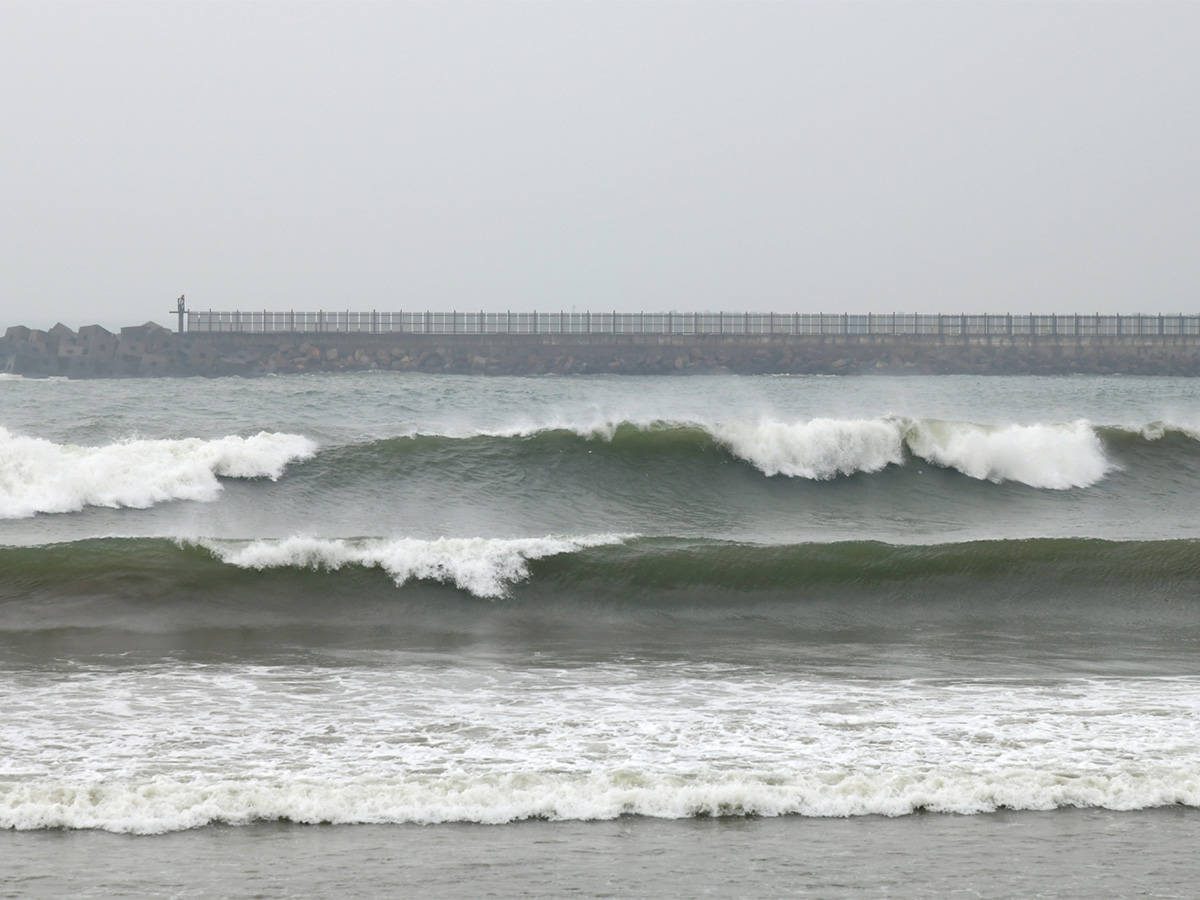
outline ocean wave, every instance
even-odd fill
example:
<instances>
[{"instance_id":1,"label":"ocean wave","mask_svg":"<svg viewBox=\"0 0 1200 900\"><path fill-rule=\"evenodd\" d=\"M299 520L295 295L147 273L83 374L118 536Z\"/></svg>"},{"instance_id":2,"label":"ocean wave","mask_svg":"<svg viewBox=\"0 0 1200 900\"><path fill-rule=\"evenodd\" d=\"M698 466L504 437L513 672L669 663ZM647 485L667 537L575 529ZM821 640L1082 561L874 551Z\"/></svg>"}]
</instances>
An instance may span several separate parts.
<instances>
[{"instance_id":1,"label":"ocean wave","mask_svg":"<svg viewBox=\"0 0 1200 900\"><path fill-rule=\"evenodd\" d=\"M800 423L765 422L755 425L725 425L712 427L710 434L737 457L746 460L768 476L781 475L819 480L863 472L872 473L903 462L903 427L900 420L835 420L822 418Z\"/></svg>"},{"instance_id":2,"label":"ocean wave","mask_svg":"<svg viewBox=\"0 0 1200 900\"><path fill-rule=\"evenodd\" d=\"M40 513L77 512L88 506L145 508L169 500L213 501L221 491L219 477L278 479L289 463L315 455L318 446L306 437L292 434L263 432L249 437L229 436L214 440L189 439L128 440L96 447L54 443L43 439L14 435L0 426L0 519L24 518Z\"/></svg>"},{"instance_id":3,"label":"ocean wave","mask_svg":"<svg viewBox=\"0 0 1200 900\"><path fill-rule=\"evenodd\" d=\"M910 772L879 770L831 771L811 773L698 773L682 776L627 770L610 774L552 774L532 772L511 775L322 779L186 779L158 777L140 783L111 780L96 782L0 780L0 829L99 829L120 833L151 834L178 831L219 823L242 825L265 820L312 824L434 824L451 822L501 824L524 820L605 820L631 815L668 819L796 815L812 817L901 816L922 812L977 814L1000 810L1049 810L1068 807L1131 810L1174 805L1200 807L1200 766L1173 767L1131 765L1100 772L1069 772L1014 768L981 773L952 768Z\"/></svg>"},{"instance_id":4,"label":"ocean wave","mask_svg":"<svg viewBox=\"0 0 1200 900\"><path fill-rule=\"evenodd\" d=\"M1032 487L1059 490L1092 486L1115 468L1093 426L1083 421L1068 424L988 426L926 420L912 424L906 431L905 441L912 454L934 465L954 469L972 478L996 482L1015 481Z\"/></svg>"},{"instance_id":5,"label":"ocean wave","mask_svg":"<svg viewBox=\"0 0 1200 900\"><path fill-rule=\"evenodd\" d=\"M17 616L13 606L5 623L22 628L55 627L84 614L70 598L108 595L167 616L173 602L220 606L232 595L245 599L220 613L231 623L277 605L273 618L338 615L327 601L330 590L340 590L339 609L390 601L398 593L428 599L456 591L489 601L504 597L546 603L558 610L601 604L612 613L624 608L629 616L670 610L734 620L754 608L761 615L803 618L806 602L869 607L880 622L900 613L906 603L955 603L965 590L981 610L991 603L1025 603L1031 612L1084 603L1096 619L1133 605L1142 617L1190 614L1200 581L1200 541L1115 541L1095 539L1031 539L902 546L869 541L773 545L602 534L585 536L512 539L488 538L385 538L327 539L308 537L262 540L107 538L35 547L0 547L0 600L27 608L28 616ZM361 577L378 569L388 577ZM1176 600L1167 608L1154 600Z\"/></svg>"},{"instance_id":6,"label":"ocean wave","mask_svg":"<svg viewBox=\"0 0 1200 900\"><path fill-rule=\"evenodd\" d=\"M859 474L876 473L893 466L904 466L911 459L993 483L1013 482L1036 488L1059 490L1090 487L1121 466L1111 456L1107 443L1122 445L1128 437L1151 443L1166 435L1190 436L1188 430L1158 423L1132 429L1097 426L1089 422L996 425L894 416L865 419L818 418L798 421L766 419L755 422L738 422L597 420L573 424L561 422L465 433L419 433L358 445L359 450L376 457L432 445L462 454L473 446L486 453L508 452L519 456L549 453L591 452L598 444L615 453L637 454L652 459L715 449L748 464L765 475L821 481ZM343 456L357 451L342 447Z\"/></svg>"},{"instance_id":7,"label":"ocean wave","mask_svg":"<svg viewBox=\"0 0 1200 900\"><path fill-rule=\"evenodd\" d=\"M816 419L799 423L763 422L756 425L728 425L712 427L709 433L735 456L749 462L765 474L824 480L859 473L875 473L891 465L902 465L908 455L967 476L996 483L1014 482L1037 488L1060 490L1092 486L1117 467L1108 457L1096 429L1089 422L996 426L962 422L885 417L862 420Z\"/></svg>"},{"instance_id":8,"label":"ocean wave","mask_svg":"<svg viewBox=\"0 0 1200 900\"><path fill-rule=\"evenodd\" d=\"M1200 442L1200 428L1157 420L1132 429L1113 429L1131 435L1135 435L1143 440L1151 442L1163 440L1165 438L1178 437L1195 442Z\"/></svg>"},{"instance_id":9,"label":"ocean wave","mask_svg":"<svg viewBox=\"0 0 1200 900\"><path fill-rule=\"evenodd\" d=\"M511 585L529 577L529 561L600 546L619 544L626 538L615 535L593 535L567 538L553 537L524 539L444 538L436 540L400 539L325 539L306 537L254 541L248 544L207 541L198 542L225 563L244 569L302 568L336 570L349 566L383 569L399 587L412 579L447 583L481 598L503 597Z\"/></svg>"}]
</instances>

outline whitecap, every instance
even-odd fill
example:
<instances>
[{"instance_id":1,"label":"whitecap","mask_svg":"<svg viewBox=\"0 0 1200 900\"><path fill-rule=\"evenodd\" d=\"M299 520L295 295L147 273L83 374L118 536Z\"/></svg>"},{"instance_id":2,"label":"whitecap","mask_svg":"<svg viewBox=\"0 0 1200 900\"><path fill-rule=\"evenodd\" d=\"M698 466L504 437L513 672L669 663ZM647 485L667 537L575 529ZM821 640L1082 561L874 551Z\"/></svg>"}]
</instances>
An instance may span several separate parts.
<instances>
[{"instance_id":1,"label":"whitecap","mask_svg":"<svg viewBox=\"0 0 1200 900\"><path fill-rule=\"evenodd\" d=\"M218 477L279 479L288 463L313 456L318 445L301 435L262 432L251 437L229 436L214 440L192 438L173 440L130 439L98 447L58 444L44 439L14 435L0 426L0 519L24 518L39 513L75 512L89 506L146 508L170 500L212 501L222 491Z\"/></svg>"}]
</instances>

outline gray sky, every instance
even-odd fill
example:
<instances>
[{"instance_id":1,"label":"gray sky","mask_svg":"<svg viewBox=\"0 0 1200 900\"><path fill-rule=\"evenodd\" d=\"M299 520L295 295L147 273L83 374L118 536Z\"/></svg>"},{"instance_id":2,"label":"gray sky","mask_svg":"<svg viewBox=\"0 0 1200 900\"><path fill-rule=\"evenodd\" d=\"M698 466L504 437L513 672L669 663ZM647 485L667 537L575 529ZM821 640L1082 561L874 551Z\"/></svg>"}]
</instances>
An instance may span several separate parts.
<instances>
[{"instance_id":1,"label":"gray sky","mask_svg":"<svg viewBox=\"0 0 1200 900\"><path fill-rule=\"evenodd\" d=\"M64 4L0 3L0 325L165 323L179 293L204 309L747 310L794 312L1200 312L1200 4L545 3L323 4L224 3Z\"/></svg>"}]
</instances>

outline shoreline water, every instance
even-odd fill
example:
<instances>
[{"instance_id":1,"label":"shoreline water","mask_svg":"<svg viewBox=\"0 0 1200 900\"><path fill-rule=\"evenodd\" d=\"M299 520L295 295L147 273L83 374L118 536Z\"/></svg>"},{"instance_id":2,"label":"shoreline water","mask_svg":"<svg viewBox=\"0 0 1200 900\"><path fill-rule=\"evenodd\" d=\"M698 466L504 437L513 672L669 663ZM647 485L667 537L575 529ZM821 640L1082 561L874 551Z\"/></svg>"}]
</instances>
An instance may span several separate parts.
<instances>
[{"instance_id":1,"label":"shoreline water","mask_svg":"<svg viewBox=\"0 0 1200 900\"><path fill-rule=\"evenodd\" d=\"M8 832L0 836L4 849L7 889L0 896L29 898L125 896L210 898L377 897L399 890L426 898L523 897L791 897L969 896L974 898L1053 897L1062 900L1146 896L1191 897L1200 867L1193 853L1200 809L1171 807L1137 812L1084 809L990 813L972 816L925 813L893 819L876 816L832 820L797 817L664 820L633 817L597 822L532 821L505 825L302 825L268 822L245 826L215 826L158 836L129 836L97 831Z\"/></svg>"}]
</instances>

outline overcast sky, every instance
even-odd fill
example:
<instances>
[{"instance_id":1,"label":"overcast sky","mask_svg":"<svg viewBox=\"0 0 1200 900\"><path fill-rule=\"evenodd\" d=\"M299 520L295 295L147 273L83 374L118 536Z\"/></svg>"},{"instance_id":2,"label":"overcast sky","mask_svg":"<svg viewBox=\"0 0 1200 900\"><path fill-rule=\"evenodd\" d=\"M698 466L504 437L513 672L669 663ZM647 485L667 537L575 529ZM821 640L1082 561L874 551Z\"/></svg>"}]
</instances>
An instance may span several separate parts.
<instances>
[{"instance_id":1,"label":"overcast sky","mask_svg":"<svg viewBox=\"0 0 1200 900\"><path fill-rule=\"evenodd\" d=\"M792 312L1200 312L1200 3L885 3L121 3L9 2L0 11L0 325L164 323L181 292L196 309L742 310Z\"/></svg>"}]
</instances>

